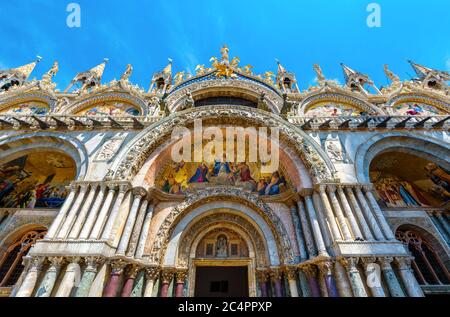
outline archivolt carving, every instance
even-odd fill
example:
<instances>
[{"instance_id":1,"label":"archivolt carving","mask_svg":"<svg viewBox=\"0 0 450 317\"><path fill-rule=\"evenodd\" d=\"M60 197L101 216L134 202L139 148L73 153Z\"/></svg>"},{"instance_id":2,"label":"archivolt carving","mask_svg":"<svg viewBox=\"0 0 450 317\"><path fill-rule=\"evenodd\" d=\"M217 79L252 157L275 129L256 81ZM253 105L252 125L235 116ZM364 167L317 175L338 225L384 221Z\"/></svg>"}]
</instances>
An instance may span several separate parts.
<instances>
[{"instance_id":1,"label":"archivolt carving","mask_svg":"<svg viewBox=\"0 0 450 317\"><path fill-rule=\"evenodd\" d=\"M226 213L214 213L214 214L203 218L188 229L188 233L184 235L179 249L178 262L178 266L187 268L192 244L194 240L201 230L215 223L230 223L242 228L251 238L256 248L255 252L256 260L258 267L266 267L268 264L266 247L258 231L250 223L240 216Z\"/></svg>"},{"instance_id":2,"label":"archivolt carving","mask_svg":"<svg viewBox=\"0 0 450 317\"><path fill-rule=\"evenodd\" d=\"M152 247L150 258L150 263L158 264L164 256L169 240L177 222L181 219L183 214L190 209L201 203L204 204L208 202L224 199L228 201L237 201L257 210L265 219L267 223L271 224L274 228L274 235L280 248L280 260L287 264L295 262L289 238L281 221L273 212L268 205L263 202L255 195L249 192L242 191L241 189L226 187L214 187L206 189L192 192L187 194L186 200L181 203L171 211L162 224L159 229Z\"/></svg>"},{"instance_id":3,"label":"archivolt carving","mask_svg":"<svg viewBox=\"0 0 450 317\"><path fill-rule=\"evenodd\" d=\"M136 140L127 150L126 155L121 156L118 166L113 173L107 176L116 179L129 179L137 173L147 158L172 132L175 127L186 126L191 123L196 119L200 119L204 120L222 118L220 119L231 118L242 119L247 122L268 127L279 127L281 138L286 140L293 148L302 159L307 168L309 169L312 177L316 182L327 181L333 181L335 171L333 165L321 148L302 131L279 117L257 109L241 107L213 106L215 107L204 107L191 109L170 116L156 123L145 130L134 139Z\"/></svg>"}]
</instances>

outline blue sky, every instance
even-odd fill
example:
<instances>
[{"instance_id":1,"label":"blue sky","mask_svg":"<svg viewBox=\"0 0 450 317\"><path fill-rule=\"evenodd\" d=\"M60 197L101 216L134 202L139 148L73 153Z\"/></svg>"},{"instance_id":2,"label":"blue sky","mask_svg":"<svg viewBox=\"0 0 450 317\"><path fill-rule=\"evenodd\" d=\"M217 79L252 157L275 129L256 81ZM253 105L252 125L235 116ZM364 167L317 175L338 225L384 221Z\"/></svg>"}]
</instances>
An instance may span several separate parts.
<instances>
[{"instance_id":1,"label":"blue sky","mask_svg":"<svg viewBox=\"0 0 450 317\"><path fill-rule=\"evenodd\" d=\"M268 70L276 71L275 57L279 59L287 69L295 72L300 86L306 89L314 80L313 63L320 63L327 78L343 80L339 63L343 62L353 68L370 75L378 86L387 84L387 79L383 72L383 64L388 63L391 69L403 79L408 79L413 72L405 60L410 59L437 69L450 70L450 0L316 0L312 1L276 0L231 0L225 1L207 0L163 0L159 1L117 0L23 0L23 1L0 1L0 19L2 23L2 44L0 48L0 68L10 68L32 61L37 54L44 58L31 77L39 77L50 68L54 60L59 60L60 70L55 80L63 90L77 72L83 71L99 63L107 56L110 60L104 75L104 82L119 77L129 62L134 66L132 81L147 90L152 73L165 67L168 57L173 58L175 71L194 70L196 64L208 64L210 56L219 55L219 49L225 42L230 48L230 56L240 56L242 65L253 64L255 72L262 73ZM66 5L76 1L81 7L81 28L69 28L66 24ZM366 6L373 1L381 5L382 28L368 28Z\"/></svg>"}]
</instances>

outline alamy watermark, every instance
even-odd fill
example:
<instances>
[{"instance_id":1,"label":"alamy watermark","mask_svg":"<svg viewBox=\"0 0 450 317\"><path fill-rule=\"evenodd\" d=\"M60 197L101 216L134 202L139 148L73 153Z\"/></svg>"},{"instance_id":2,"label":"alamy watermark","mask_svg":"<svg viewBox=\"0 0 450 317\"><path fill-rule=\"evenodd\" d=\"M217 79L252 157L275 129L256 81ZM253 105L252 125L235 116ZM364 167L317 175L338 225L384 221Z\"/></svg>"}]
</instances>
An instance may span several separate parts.
<instances>
[{"instance_id":1,"label":"alamy watermark","mask_svg":"<svg viewBox=\"0 0 450 317\"><path fill-rule=\"evenodd\" d=\"M80 28L81 26L81 8L79 4L77 3L69 3L66 8L66 12L69 12L69 15L67 16L66 23L69 28Z\"/></svg>"},{"instance_id":2,"label":"alamy watermark","mask_svg":"<svg viewBox=\"0 0 450 317\"><path fill-rule=\"evenodd\" d=\"M369 3L366 9L370 14L368 16L366 21L369 28L380 28L381 26L381 6L377 3Z\"/></svg>"}]
</instances>

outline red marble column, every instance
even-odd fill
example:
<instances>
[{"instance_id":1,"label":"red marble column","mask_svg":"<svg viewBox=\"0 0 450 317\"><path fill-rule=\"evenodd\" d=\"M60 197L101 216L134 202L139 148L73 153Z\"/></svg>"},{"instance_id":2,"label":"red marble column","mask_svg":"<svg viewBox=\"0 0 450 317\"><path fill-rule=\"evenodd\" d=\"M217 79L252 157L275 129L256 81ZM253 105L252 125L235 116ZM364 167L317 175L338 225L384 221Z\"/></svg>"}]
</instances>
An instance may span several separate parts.
<instances>
[{"instance_id":1,"label":"red marble column","mask_svg":"<svg viewBox=\"0 0 450 317\"><path fill-rule=\"evenodd\" d=\"M281 271L278 269L272 269L270 273L270 275L271 279L274 284L275 292L275 296L278 297L283 297L282 293L281 278Z\"/></svg>"},{"instance_id":2,"label":"red marble column","mask_svg":"<svg viewBox=\"0 0 450 317\"><path fill-rule=\"evenodd\" d=\"M161 275L161 284L160 297L168 297L168 293L169 287L174 275L174 271L171 269L164 269Z\"/></svg>"},{"instance_id":3,"label":"red marble column","mask_svg":"<svg viewBox=\"0 0 450 317\"><path fill-rule=\"evenodd\" d=\"M140 268L136 266L131 266L128 270L127 272L127 276L122 290L121 297L130 297L131 293L133 289L135 279L138 272Z\"/></svg>"},{"instance_id":4,"label":"red marble column","mask_svg":"<svg viewBox=\"0 0 450 317\"><path fill-rule=\"evenodd\" d=\"M116 297L118 292L119 284L121 275L126 265L126 264L123 260L119 260L117 261L111 262L111 274L104 291L104 297Z\"/></svg>"},{"instance_id":5,"label":"red marble column","mask_svg":"<svg viewBox=\"0 0 450 317\"><path fill-rule=\"evenodd\" d=\"M187 269L181 269L177 271L176 276L176 284L175 297L183 297L184 285L187 275Z\"/></svg>"}]
</instances>

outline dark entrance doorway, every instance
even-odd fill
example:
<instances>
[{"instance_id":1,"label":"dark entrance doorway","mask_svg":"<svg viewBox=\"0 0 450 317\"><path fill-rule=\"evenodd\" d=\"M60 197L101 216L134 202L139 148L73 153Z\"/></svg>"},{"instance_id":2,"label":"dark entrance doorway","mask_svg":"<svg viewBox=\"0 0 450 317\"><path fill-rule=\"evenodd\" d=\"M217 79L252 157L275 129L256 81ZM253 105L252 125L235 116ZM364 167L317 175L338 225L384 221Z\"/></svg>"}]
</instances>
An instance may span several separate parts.
<instances>
[{"instance_id":1,"label":"dark entrance doorway","mask_svg":"<svg viewBox=\"0 0 450 317\"><path fill-rule=\"evenodd\" d=\"M195 297L249 297L248 284L248 271L246 266L242 267L196 267Z\"/></svg>"}]
</instances>

